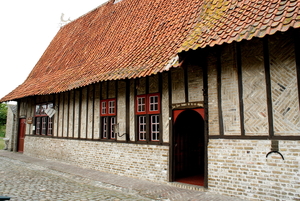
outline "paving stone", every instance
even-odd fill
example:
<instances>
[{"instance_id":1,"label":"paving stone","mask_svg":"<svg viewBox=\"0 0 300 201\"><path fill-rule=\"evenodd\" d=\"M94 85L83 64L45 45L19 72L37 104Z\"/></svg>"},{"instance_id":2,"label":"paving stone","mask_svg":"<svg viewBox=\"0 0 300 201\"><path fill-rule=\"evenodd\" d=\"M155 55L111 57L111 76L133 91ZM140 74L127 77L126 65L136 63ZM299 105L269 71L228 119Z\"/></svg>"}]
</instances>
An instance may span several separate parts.
<instances>
[{"instance_id":1,"label":"paving stone","mask_svg":"<svg viewBox=\"0 0 300 201\"><path fill-rule=\"evenodd\" d=\"M128 200L139 200L186 201L200 201L210 200L208 201L220 200L237 201L242 199L225 196L209 192L185 189L166 184L157 183L110 174L88 169L81 168L67 164L58 162L39 159L16 153L0 150L0 195L11 197L12 201L36 200L41 201L56 200L60 201L69 200L79 200L83 201L98 200L109 200L113 201Z\"/></svg>"}]
</instances>

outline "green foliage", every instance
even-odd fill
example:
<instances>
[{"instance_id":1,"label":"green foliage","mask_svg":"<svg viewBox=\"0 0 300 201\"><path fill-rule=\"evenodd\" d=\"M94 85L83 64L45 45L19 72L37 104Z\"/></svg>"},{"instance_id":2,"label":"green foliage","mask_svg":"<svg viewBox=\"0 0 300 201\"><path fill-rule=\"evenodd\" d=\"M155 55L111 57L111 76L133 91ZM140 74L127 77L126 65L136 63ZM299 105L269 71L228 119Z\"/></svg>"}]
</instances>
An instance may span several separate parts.
<instances>
[{"instance_id":1,"label":"green foliage","mask_svg":"<svg viewBox=\"0 0 300 201\"><path fill-rule=\"evenodd\" d=\"M3 103L0 103L0 137L4 137L5 135L6 130L6 126L7 110L7 105Z\"/></svg>"},{"instance_id":2,"label":"green foliage","mask_svg":"<svg viewBox=\"0 0 300 201\"><path fill-rule=\"evenodd\" d=\"M0 126L3 125L7 124L6 123L7 113L7 105L3 103L0 103Z\"/></svg>"},{"instance_id":3,"label":"green foliage","mask_svg":"<svg viewBox=\"0 0 300 201\"><path fill-rule=\"evenodd\" d=\"M5 146L5 144L4 140L0 138L0 150L3 150Z\"/></svg>"},{"instance_id":4,"label":"green foliage","mask_svg":"<svg viewBox=\"0 0 300 201\"><path fill-rule=\"evenodd\" d=\"M0 137L5 137L6 130L6 126L4 125L0 125Z\"/></svg>"}]
</instances>

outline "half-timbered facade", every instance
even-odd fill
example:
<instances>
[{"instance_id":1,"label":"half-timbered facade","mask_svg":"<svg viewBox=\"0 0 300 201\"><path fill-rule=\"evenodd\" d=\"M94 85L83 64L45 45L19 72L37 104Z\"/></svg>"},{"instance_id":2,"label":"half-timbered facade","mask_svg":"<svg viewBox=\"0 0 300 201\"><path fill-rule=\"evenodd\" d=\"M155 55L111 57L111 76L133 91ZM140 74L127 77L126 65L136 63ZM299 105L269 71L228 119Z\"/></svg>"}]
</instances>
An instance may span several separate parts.
<instances>
[{"instance_id":1,"label":"half-timbered facade","mask_svg":"<svg viewBox=\"0 0 300 201\"><path fill-rule=\"evenodd\" d=\"M101 171L159 182L171 182L175 185L212 191L248 199L267 199L291 200L300 199L300 162L300 86L300 30L300 3L296 1L208 1L198 2L157 1L125 0L116 3L110 1L62 28L52 42L25 82L0 101L18 100L19 135L14 150L32 156L62 161Z\"/></svg>"}]
</instances>

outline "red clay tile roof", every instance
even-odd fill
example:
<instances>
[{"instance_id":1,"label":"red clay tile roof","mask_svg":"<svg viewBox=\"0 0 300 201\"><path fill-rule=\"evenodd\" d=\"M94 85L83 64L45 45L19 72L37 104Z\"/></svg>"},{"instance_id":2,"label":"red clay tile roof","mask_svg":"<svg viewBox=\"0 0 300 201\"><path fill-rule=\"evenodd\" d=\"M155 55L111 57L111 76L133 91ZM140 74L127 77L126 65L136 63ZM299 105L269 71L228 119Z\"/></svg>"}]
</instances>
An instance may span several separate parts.
<instances>
[{"instance_id":1,"label":"red clay tile roof","mask_svg":"<svg viewBox=\"0 0 300 201\"><path fill-rule=\"evenodd\" d=\"M245 39L249 40L253 37L260 37L280 31L286 31L289 27L300 28L300 0L204 0L200 1L180 0L123 0L115 4L111 1L101 6L61 28L24 83L0 100L0 102L17 99L28 96L49 94L62 92L89 85L100 81L142 77L168 70L178 61L178 52L190 50Z\"/></svg>"},{"instance_id":2,"label":"red clay tile roof","mask_svg":"<svg viewBox=\"0 0 300 201\"><path fill-rule=\"evenodd\" d=\"M271 35L278 31L286 32L291 27L296 28L300 27L300 0L204 0L204 2L199 15L198 21L193 30L183 44L179 51L185 51L192 49L203 48L207 46L211 46L220 45L224 43L230 43L234 41L238 42L244 39L249 40L255 37L261 38L267 35Z\"/></svg>"}]
</instances>

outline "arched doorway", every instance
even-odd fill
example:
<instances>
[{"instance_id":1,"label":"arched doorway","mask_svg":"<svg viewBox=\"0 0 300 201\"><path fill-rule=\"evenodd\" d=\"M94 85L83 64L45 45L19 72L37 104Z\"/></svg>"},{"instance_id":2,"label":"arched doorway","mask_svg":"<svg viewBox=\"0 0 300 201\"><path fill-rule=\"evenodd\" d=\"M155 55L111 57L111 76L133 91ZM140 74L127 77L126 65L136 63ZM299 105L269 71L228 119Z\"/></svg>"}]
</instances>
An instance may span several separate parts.
<instances>
[{"instance_id":1,"label":"arched doorway","mask_svg":"<svg viewBox=\"0 0 300 201\"><path fill-rule=\"evenodd\" d=\"M204 124L203 115L204 109L188 109L186 110L180 110L174 111L174 124L173 147L173 181L191 184L196 185L204 186L204 178L205 156L205 147Z\"/></svg>"}]
</instances>

